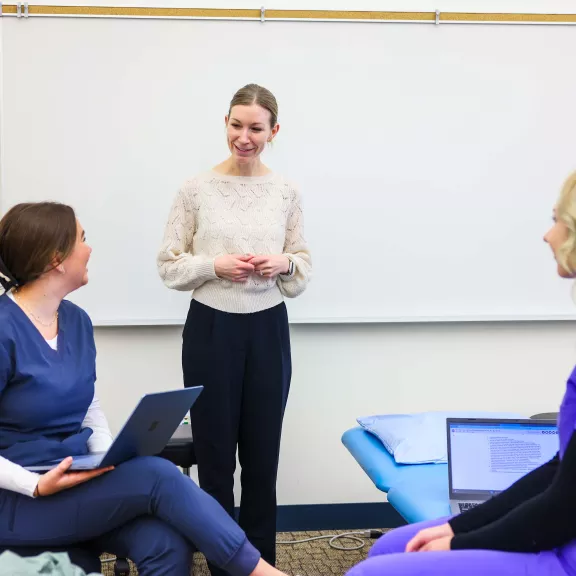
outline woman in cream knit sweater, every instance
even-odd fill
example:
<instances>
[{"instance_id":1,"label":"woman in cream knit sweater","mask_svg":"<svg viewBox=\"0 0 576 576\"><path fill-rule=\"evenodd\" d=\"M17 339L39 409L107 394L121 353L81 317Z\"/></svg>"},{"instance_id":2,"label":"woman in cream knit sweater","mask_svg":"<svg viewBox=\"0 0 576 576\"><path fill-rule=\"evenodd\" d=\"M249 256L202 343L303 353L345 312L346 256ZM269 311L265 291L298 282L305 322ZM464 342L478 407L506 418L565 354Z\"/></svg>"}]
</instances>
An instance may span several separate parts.
<instances>
[{"instance_id":1,"label":"woman in cream knit sweater","mask_svg":"<svg viewBox=\"0 0 576 576\"><path fill-rule=\"evenodd\" d=\"M278 132L276 99L268 90L251 83L238 91L232 99L226 121L229 158L211 170L198 175L184 184L174 200L158 259L159 273L168 288L194 292L183 333L182 361L185 386L204 385L204 390L190 413L201 487L214 497L232 516L234 512L233 484L237 449L242 472L241 478L242 490L239 523L265 560L275 565L276 509L276 482L282 423L291 380L291 359L288 319L283 297L298 297L306 288L311 276L311 258L303 233L303 220L299 191L293 184L267 168L259 157ZM209 566L213 576L226 574L214 566Z\"/></svg>"}]
</instances>

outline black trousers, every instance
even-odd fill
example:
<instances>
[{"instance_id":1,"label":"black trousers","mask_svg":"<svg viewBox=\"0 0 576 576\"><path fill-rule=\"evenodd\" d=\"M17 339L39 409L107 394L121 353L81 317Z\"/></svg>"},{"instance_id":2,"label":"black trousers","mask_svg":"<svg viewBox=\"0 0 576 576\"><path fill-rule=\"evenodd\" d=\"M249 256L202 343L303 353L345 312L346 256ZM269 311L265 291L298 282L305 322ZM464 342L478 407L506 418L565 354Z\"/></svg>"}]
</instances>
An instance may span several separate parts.
<instances>
[{"instance_id":1,"label":"black trousers","mask_svg":"<svg viewBox=\"0 0 576 576\"><path fill-rule=\"evenodd\" d=\"M283 303L267 310L250 314L234 314L222 312L192 300L183 333L182 361L185 387L201 385L205 388L190 412L200 486L217 500L230 515L234 516L234 477L237 449L241 472L241 497L239 523L250 541L270 564L276 565L276 485L282 425L290 384L292 368L287 310ZM210 566L212 576L227 574L216 567Z\"/></svg>"}]
</instances>

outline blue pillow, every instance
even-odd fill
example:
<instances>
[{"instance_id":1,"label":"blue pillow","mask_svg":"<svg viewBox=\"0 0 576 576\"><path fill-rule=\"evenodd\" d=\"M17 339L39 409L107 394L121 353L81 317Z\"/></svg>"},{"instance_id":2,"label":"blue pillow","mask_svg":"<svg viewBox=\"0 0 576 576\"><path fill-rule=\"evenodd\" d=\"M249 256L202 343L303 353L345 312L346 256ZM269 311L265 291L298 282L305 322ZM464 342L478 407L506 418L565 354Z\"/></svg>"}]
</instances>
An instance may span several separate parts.
<instances>
[{"instance_id":1,"label":"blue pillow","mask_svg":"<svg viewBox=\"0 0 576 576\"><path fill-rule=\"evenodd\" d=\"M412 414L377 415L358 418L357 422L366 430L376 436L382 443L397 463L404 464L447 463L446 425L446 418L450 417L463 418L508 418L512 419L527 418L524 414L505 412L470 411L438 411Z\"/></svg>"}]
</instances>

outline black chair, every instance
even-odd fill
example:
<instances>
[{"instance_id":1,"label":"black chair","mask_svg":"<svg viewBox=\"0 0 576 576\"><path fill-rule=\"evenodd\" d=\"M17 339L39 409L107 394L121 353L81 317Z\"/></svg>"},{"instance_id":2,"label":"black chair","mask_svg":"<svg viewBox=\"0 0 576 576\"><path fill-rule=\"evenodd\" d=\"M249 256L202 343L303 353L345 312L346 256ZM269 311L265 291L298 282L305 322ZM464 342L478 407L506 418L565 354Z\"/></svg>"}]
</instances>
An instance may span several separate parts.
<instances>
[{"instance_id":1,"label":"black chair","mask_svg":"<svg viewBox=\"0 0 576 576\"><path fill-rule=\"evenodd\" d=\"M180 425L164 449L159 456L164 458L172 462L183 469L184 474L189 476L191 467L197 463L194 449L191 426L189 425Z\"/></svg>"},{"instance_id":2,"label":"black chair","mask_svg":"<svg viewBox=\"0 0 576 576\"><path fill-rule=\"evenodd\" d=\"M183 473L189 476L191 467L196 463L196 459L193 445L191 425L180 425L175 433L159 456L172 462L183 469ZM87 573L93 572L97 573L101 572L101 561L98 553L92 549L90 543L78 544L71 547L51 547L50 552L65 552L69 555L71 562L81 568ZM8 549L22 557L36 556L46 552L46 547L9 547L0 549L0 553ZM114 576L130 576L130 567L127 558L115 557L103 562L114 562Z\"/></svg>"}]
</instances>

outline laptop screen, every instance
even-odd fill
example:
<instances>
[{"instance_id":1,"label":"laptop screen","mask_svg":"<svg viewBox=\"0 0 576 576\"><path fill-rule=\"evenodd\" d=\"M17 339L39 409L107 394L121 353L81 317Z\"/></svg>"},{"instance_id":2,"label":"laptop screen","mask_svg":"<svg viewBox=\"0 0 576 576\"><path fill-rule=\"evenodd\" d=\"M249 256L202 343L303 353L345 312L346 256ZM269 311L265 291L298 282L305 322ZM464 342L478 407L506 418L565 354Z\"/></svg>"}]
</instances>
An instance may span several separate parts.
<instances>
[{"instance_id":1,"label":"laptop screen","mask_svg":"<svg viewBox=\"0 0 576 576\"><path fill-rule=\"evenodd\" d=\"M531 421L518 422L514 421L484 421L448 422L450 487L452 494L477 492L492 494L502 491L529 472L554 457L559 447L557 425L553 422Z\"/></svg>"}]
</instances>

